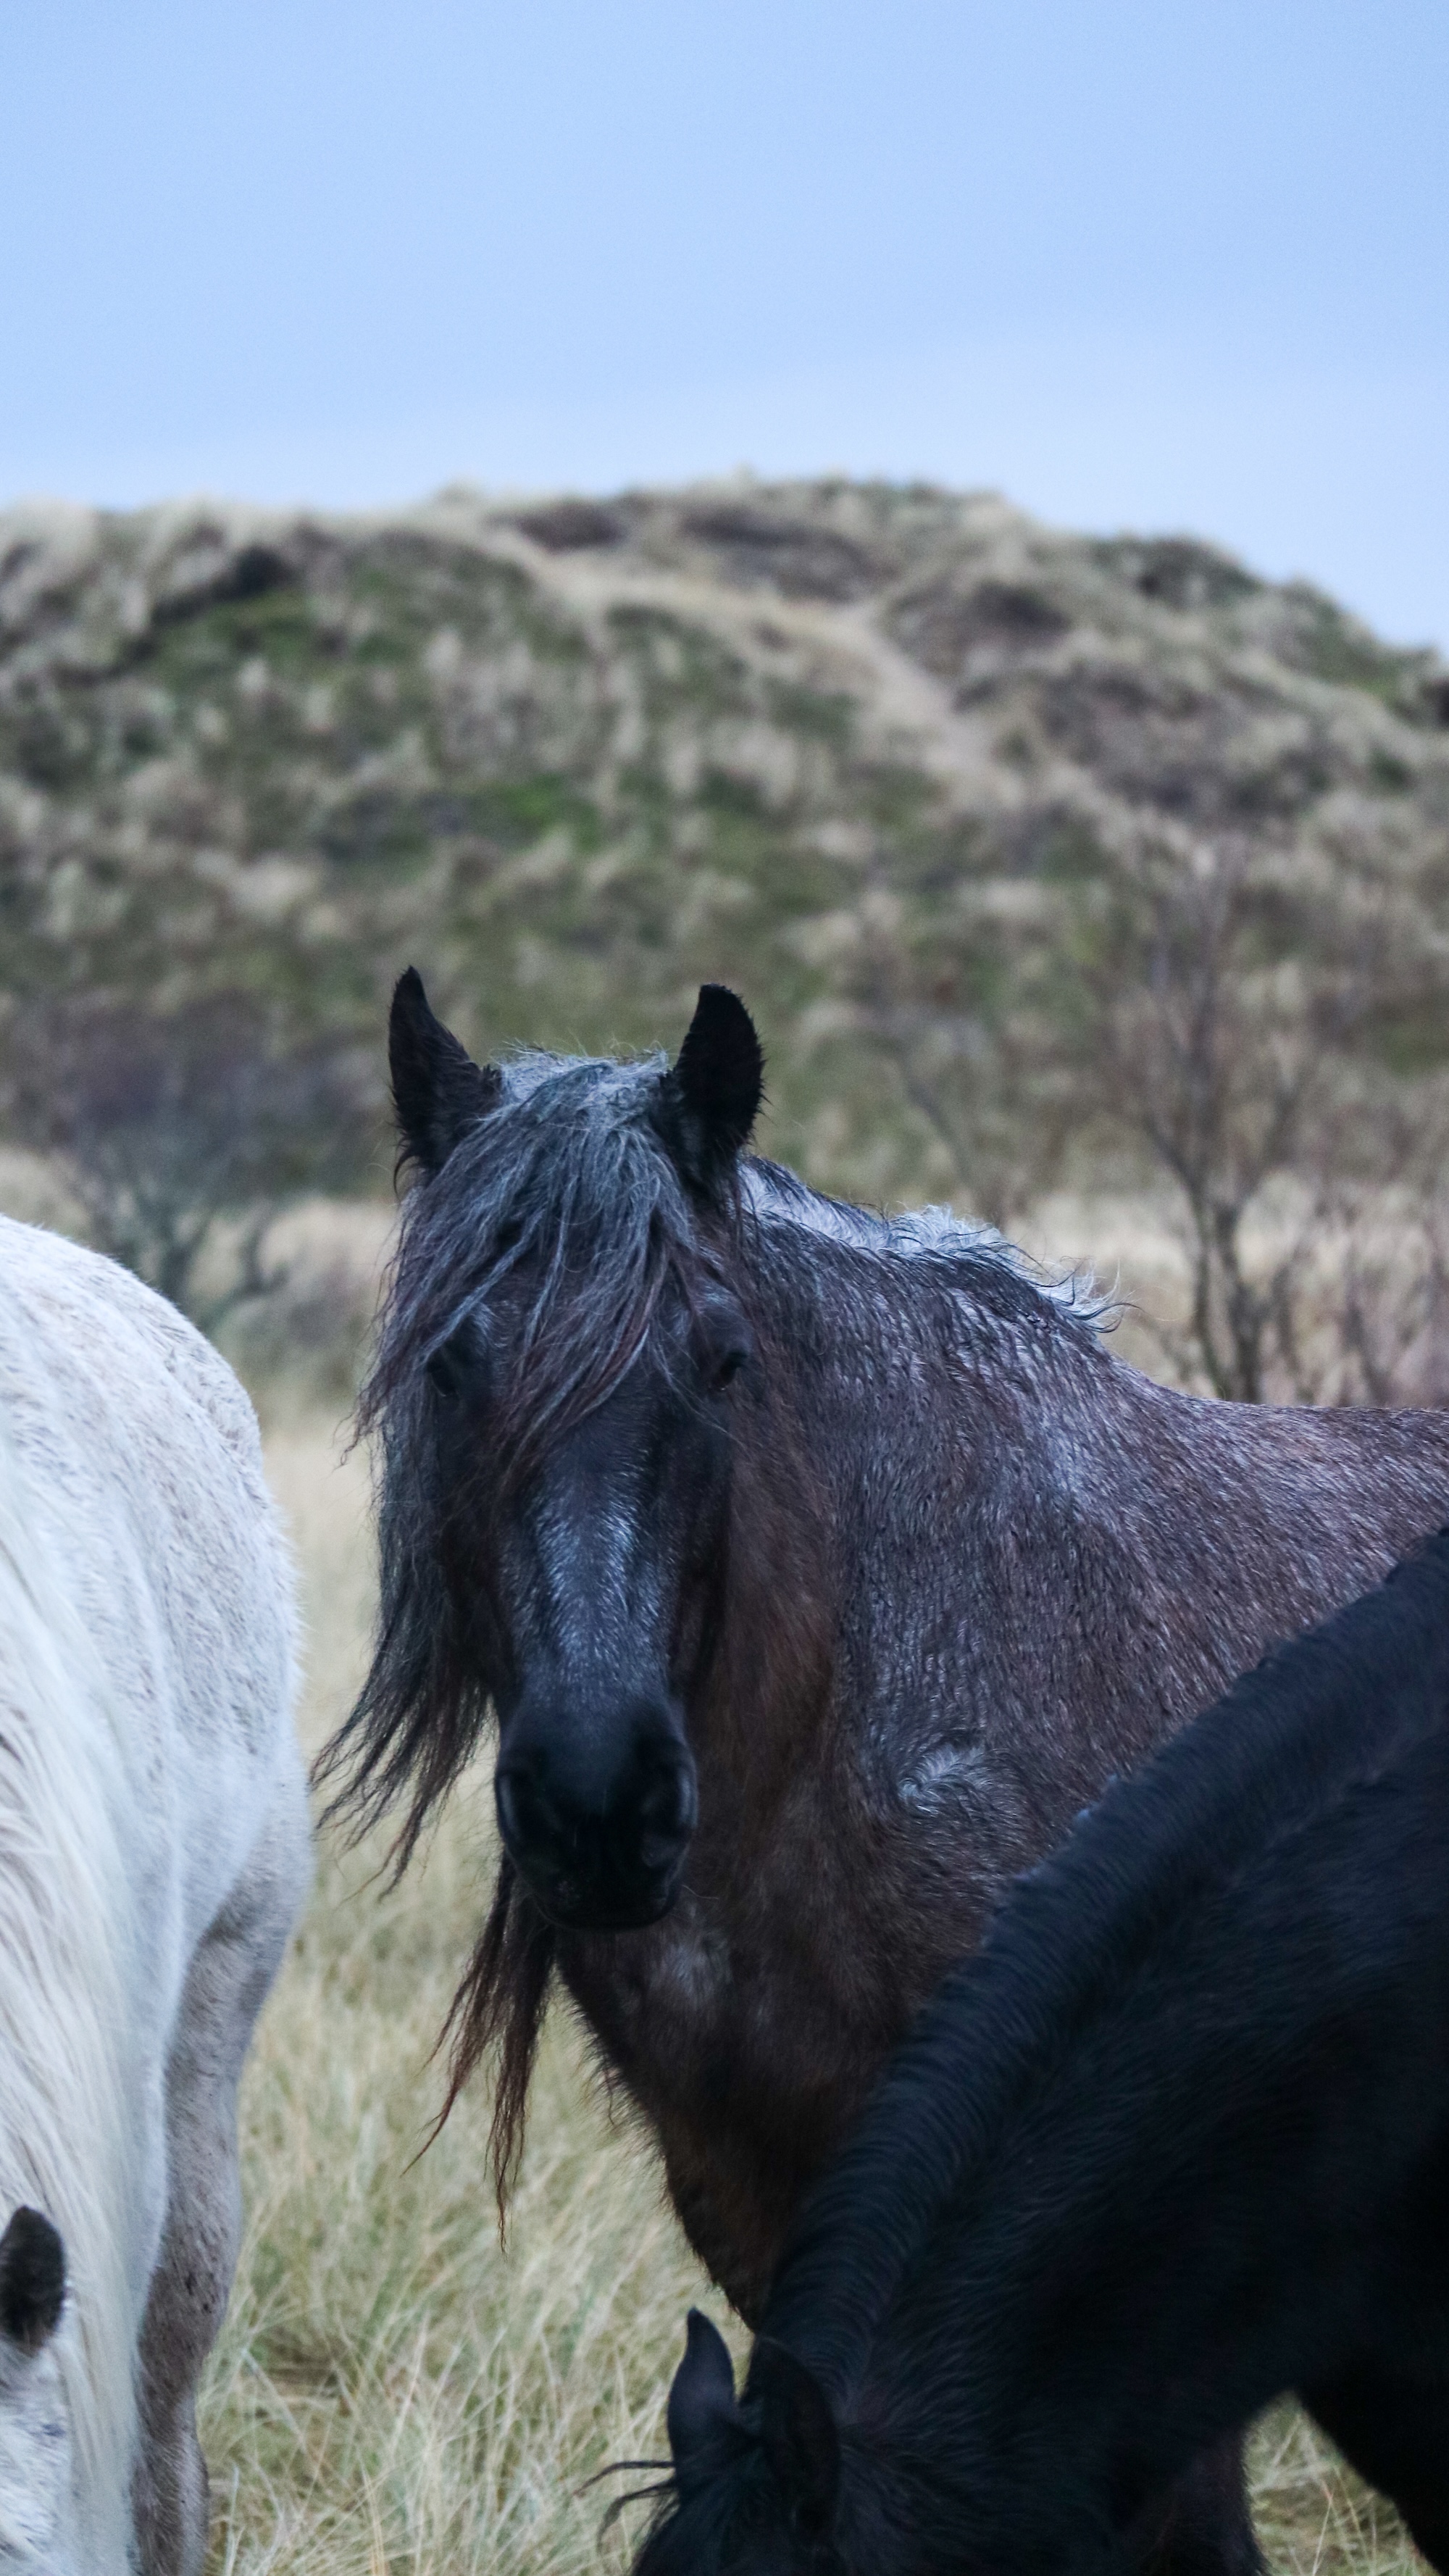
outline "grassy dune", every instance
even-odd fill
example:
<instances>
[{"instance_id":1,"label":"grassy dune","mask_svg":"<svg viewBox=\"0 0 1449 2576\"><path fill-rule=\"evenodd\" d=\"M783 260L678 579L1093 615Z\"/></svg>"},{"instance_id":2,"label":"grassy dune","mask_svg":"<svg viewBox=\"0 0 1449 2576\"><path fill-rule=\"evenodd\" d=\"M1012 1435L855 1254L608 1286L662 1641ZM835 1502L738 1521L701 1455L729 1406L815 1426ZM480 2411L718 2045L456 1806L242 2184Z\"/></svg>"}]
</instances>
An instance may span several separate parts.
<instances>
[{"instance_id":1,"label":"grassy dune","mask_svg":"<svg viewBox=\"0 0 1449 2576\"><path fill-rule=\"evenodd\" d=\"M247 2234L232 2308L209 2378L202 2423L216 2498L211 2569L234 2576L556 2576L628 2562L625 2540L598 2538L607 2489L580 2490L604 2462L659 2453L664 2392L691 2297L727 2322L669 2218L644 2144L611 2123L576 2041L558 2014L547 2036L535 2094L530 2144L505 2256L497 2243L483 2161L486 2104L475 2091L422 2160L413 2162L439 2091L428 2053L485 1897L488 1874L486 1781L455 1799L424 1866L394 1893L376 1883L380 1851L322 1852L313 1902L263 2023L243 2094ZM315 1747L347 1702L363 1652L370 1601L365 1469L341 1463L327 1423L281 1415L267 1442L274 1485L292 1520L312 1633L304 1731ZM1285 2410L1261 2431L1255 2452L1261 2525L1275 2568L1393 2576L1411 2560L1391 2515L1347 2480L1306 2426Z\"/></svg>"},{"instance_id":2,"label":"grassy dune","mask_svg":"<svg viewBox=\"0 0 1449 2576\"><path fill-rule=\"evenodd\" d=\"M376 1092L376 1036L391 979L411 956L470 1043L676 1045L701 979L736 983L757 1012L770 1056L774 1152L847 1195L911 1199L963 1188L989 1213L1018 1208L1099 1098L1098 1000L1104 984L1134 994L1162 914L1236 848L1251 859L1231 974L1275 1028L1359 1029L1354 1062L1404 1085L1446 1068L1443 825L1449 798L1449 670L1435 654L1394 650L1304 583L1274 584L1189 538L1100 540L1043 527L992 495L834 479L690 487L528 509L457 488L416 509L344 518L193 501L128 514L36 505L0 513L0 858L6 891L0 1079L33 1063L27 1006L66 994L167 1010L238 992L265 1006L274 1038L360 1048L364 1094ZM1365 968L1367 924L1394 1002L1361 1021L1312 1005Z\"/></svg>"}]
</instances>

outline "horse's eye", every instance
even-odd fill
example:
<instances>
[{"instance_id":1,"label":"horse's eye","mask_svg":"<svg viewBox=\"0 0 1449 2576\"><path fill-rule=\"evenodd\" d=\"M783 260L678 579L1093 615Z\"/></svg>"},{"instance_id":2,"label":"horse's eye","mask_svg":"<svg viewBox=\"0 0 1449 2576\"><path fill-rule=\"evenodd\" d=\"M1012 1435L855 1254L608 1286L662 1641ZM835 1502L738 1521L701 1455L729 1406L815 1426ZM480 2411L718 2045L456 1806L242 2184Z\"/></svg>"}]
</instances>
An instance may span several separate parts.
<instances>
[{"instance_id":1,"label":"horse's eye","mask_svg":"<svg viewBox=\"0 0 1449 2576\"><path fill-rule=\"evenodd\" d=\"M701 1358L704 1377L712 1392L721 1391L736 1379L752 1358L754 1349L753 1337L742 1316L736 1311L708 1318Z\"/></svg>"},{"instance_id":2,"label":"horse's eye","mask_svg":"<svg viewBox=\"0 0 1449 2576\"><path fill-rule=\"evenodd\" d=\"M427 1378L436 1391L446 1399L452 1401L477 1384L485 1364L485 1352L480 1334L472 1320L465 1320L429 1356L424 1365Z\"/></svg>"},{"instance_id":3,"label":"horse's eye","mask_svg":"<svg viewBox=\"0 0 1449 2576\"><path fill-rule=\"evenodd\" d=\"M719 1291L707 1297L695 1313L693 1328L695 1357L704 1384L712 1394L728 1386L752 1359L755 1341L745 1317L733 1298Z\"/></svg>"}]
</instances>

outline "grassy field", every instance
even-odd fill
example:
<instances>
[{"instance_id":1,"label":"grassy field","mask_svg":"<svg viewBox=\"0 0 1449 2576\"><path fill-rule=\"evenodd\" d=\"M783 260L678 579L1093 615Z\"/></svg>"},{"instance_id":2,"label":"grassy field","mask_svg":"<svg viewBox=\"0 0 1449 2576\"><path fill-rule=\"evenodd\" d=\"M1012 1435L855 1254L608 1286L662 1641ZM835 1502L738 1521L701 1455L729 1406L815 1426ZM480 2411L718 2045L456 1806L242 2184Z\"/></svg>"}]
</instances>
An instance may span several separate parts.
<instances>
[{"instance_id":1,"label":"grassy field","mask_svg":"<svg viewBox=\"0 0 1449 2576\"><path fill-rule=\"evenodd\" d=\"M212 2570L232 2576L470 2576L554 2576L627 2563L627 2539L598 2537L607 2492L584 2484L608 2460L657 2455L663 2443L663 2398L691 2297L728 2322L674 2229L643 2142L612 2127L573 2035L557 2014L542 2053L526 2164L505 2255L497 2244L482 2152L487 2106L475 2091L428 2153L414 2163L440 2088L428 2054L489 1882L486 1780L455 1800L424 1866L391 1894L376 1881L380 1852L322 1850L312 1905L264 2020L243 2096L247 2234L232 2308L208 2381L202 2424L215 2497ZM346 1704L364 1650L369 1608L366 1470L345 1462L324 1419L290 1419L281 1405L267 1444L275 1489L293 1522L312 1642L303 1728L315 1747ZM1259 2432L1255 2464L1261 2524L1276 2569L1393 2576L1411 2560L1392 2516L1344 2477L1306 2426L1285 2410Z\"/></svg>"}]
</instances>

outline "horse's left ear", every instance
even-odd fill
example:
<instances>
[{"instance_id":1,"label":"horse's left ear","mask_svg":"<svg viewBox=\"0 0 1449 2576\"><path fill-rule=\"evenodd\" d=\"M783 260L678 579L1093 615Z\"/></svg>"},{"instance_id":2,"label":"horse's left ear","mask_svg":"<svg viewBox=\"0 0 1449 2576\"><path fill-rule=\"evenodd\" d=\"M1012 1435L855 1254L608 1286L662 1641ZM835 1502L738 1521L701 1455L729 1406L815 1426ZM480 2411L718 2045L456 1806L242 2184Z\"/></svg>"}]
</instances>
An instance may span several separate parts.
<instances>
[{"instance_id":1,"label":"horse's left ear","mask_svg":"<svg viewBox=\"0 0 1449 2576\"><path fill-rule=\"evenodd\" d=\"M503 1079L494 1065L477 1066L455 1036L432 1013L420 975L410 965L400 977L394 990L389 1021L389 1071L403 1154L428 1175L436 1173L467 1131L499 1104Z\"/></svg>"},{"instance_id":2,"label":"horse's left ear","mask_svg":"<svg viewBox=\"0 0 1449 2576\"><path fill-rule=\"evenodd\" d=\"M762 2337L754 2348L746 2395L758 2405L761 2445L791 2520L802 2533L812 2538L823 2537L834 2523L839 2493L841 2462L839 2434L827 2397L810 2370L785 2347Z\"/></svg>"},{"instance_id":3,"label":"horse's left ear","mask_svg":"<svg viewBox=\"0 0 1449 2576\"><path fill-rule=\"evenodd\" d=\"M667 2431L677 2480L682 2489L690 2484L692 2470L698 2466L701 2451L710 2451L712 2435L724 2420L733 2420L736 2412L733 2371L728 2350L717 2328L701 2311L692 2308L688 2313L686 2351L672 2382L667 2409Z\"/></svg>"},{"instance_id":4,"label":"horse's left ear","mask_svg":"<svg viewBox=\"0 0 1449 2576\"><path fill-rule=\"evenodd\" d=\"M661 1084L657 1115L661 1130L687 1184L706 1196L714 1194L748 1141L763 1095L763 1055L753 1021L741 1000L723 985L707 984L700 989L696 1010L675 1063Z\"/></svg>"}]
</instances>

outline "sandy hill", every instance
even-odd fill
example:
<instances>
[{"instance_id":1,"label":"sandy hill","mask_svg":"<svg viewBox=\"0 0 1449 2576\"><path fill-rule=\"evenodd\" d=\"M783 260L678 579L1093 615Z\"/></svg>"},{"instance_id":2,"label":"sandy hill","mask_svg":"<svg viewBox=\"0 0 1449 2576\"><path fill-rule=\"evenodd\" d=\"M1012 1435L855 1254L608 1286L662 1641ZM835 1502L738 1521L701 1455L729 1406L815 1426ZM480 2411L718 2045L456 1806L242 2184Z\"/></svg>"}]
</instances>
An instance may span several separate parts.
<instances>
[{"instance_id":1,"label":"sandy hill","mask_svg":"<svg viewBox=\"0 0 1449 2576\"><path fill-rule=\"evenodd\" d=\"M1184 538L1095 540L1046 529L992 496L839 482L728 485L512 506L460 488L408 512L345 518L189 503L125 516L41 506L0 515L0 864L10 996L97 987L162 1006L217 989L260 992L289 1031L374 1037L391 975L415 958L472 1040L633 1045L677 1032L703 975L735 981L754 1004L774 1057L775 1148L855 1191L950 1186L980 1106L1052 1061L1060 1109L1074 1030L1090 1045L1090 995L1172 885L1246 853L1261 970L1280 979L1372 919L1425 961L1424 1001L1382 1038L1412 1065L1438 1059L1449 836L1449 668L1432 654L1391 650L1314 589L1264 583L1226 554Z\"/></svg>"}]
</instances>

